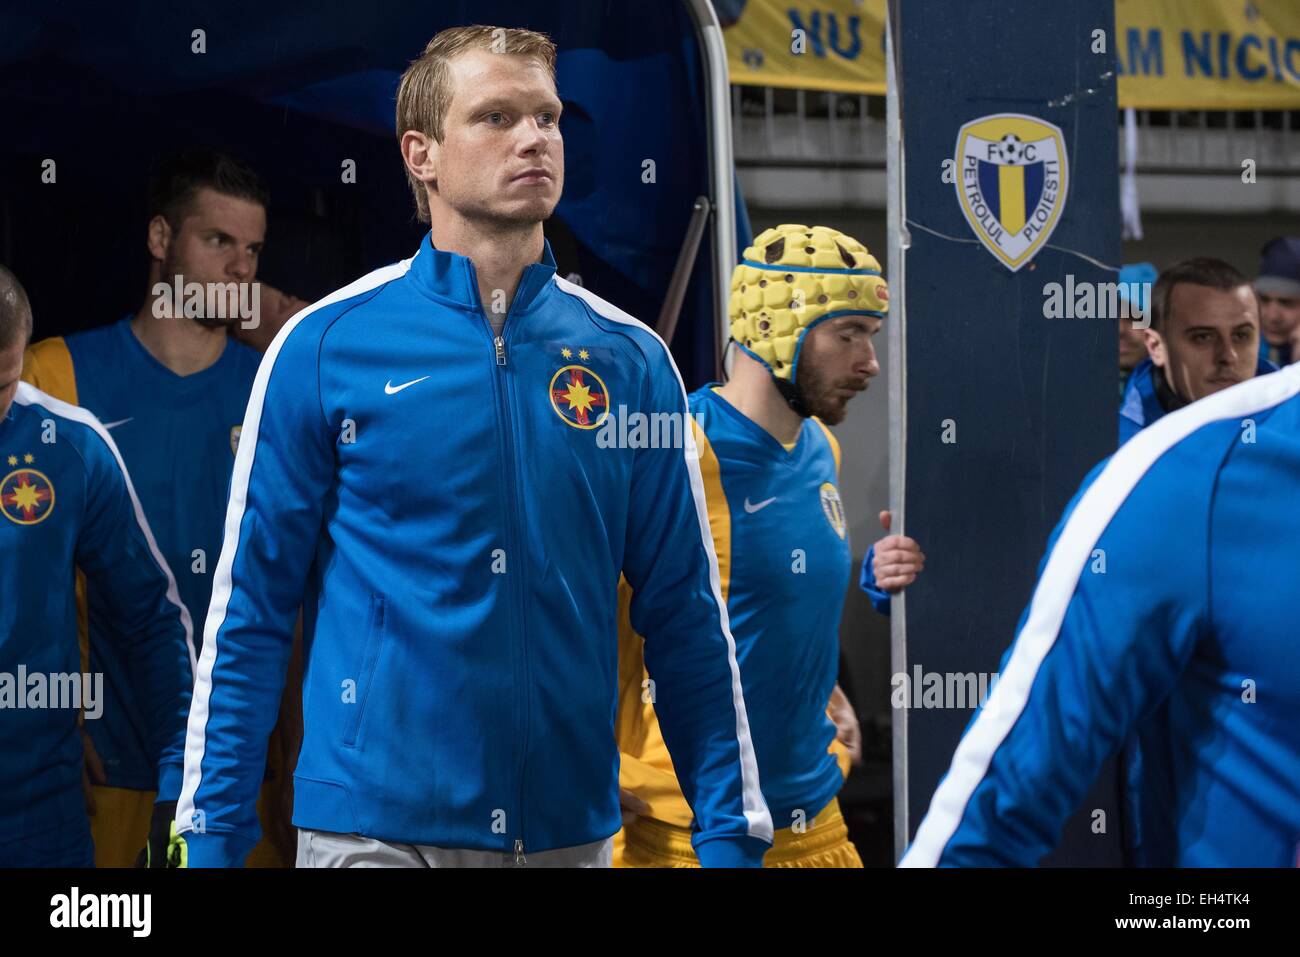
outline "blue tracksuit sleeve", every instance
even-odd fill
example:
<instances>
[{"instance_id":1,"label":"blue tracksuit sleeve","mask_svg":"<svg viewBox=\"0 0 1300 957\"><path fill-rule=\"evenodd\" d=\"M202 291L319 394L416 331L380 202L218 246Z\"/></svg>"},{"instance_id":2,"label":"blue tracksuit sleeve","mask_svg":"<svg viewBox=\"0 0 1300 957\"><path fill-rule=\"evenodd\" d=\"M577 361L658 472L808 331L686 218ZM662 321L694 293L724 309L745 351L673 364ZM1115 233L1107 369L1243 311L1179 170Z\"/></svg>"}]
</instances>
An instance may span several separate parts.
<instances>
[{"instance_id":1,"label":"blue tracksuit sleeve","mask_svg":"<svg viewBox=\"0 0 1300 957\"><path fill-rule=\"evenodd\" d=\"M869 549L863 561L860 576L860 587L868 596L874 609L882 615L889 616L891 612L891 595L878 587L874 571L874 543Z\"/></svg>"},{"instance_id":2,"label":"blue tracksuit sleeve","mask_svg":"<svg viewBox=\"0 0 1300 957\"><path fill-rule=\"evenodd\" d=\"M334 476L333 431L327 426L319 398L318 352L321 324L299 322L283 329L262 360L247 407L233 473L221 555L216 568L189 721L183 787L177 811L177 832L185 834L189 866L238 866L260 837L256 802L264 770L268 737L276 720L299 609L321 529L324 504Z\"/></svg>"},{"instance_id":3,"label":"blue tracksuit sleeve","mask_svg":"<svg viewBox=\"0 0 1300 957\"><path fill-rule=\"evenodd\" d=\"M648 413L669 412L683 424L682 435L687 448L639 448L632 478L624 572L634 591L630 611L633 628L645 637L645 662L654 687L655 708L682 790L695 815L693 844L703 866L759 866L773 834L771 817L762 796L737 665L709 525L703 485L682 383L665 348L658 356L650 355L650 395L642 407Z\"/></svg>"},{"instance_id":4,"label":"blue tracksuit sleeve","mask_svg":"<svg viewBox=\"0 0 1300 957\"><path fill-rule=\"evenodd\" d=\"M114 636L121 645L149 722L150 746L158 765L157 801L176 801L180 787L186 723L192 690L194 657L191 615L181 601L175 579L155 541L120 454L110 436L96 421L90 427L83 450L88 482L85 517L76 548L76 562L105 601L115 623Z\"/></svg>"},{"instance_id":5,"label":"blue tracksuit sleeve","mask_svg":"<svg viewBox=\"0 0 1300 957\"><path fill-rule=\"evenodd\" d=\"M969 725L903 863L907 866L1034 865L1057 844L1065 821L1076 808L1106 758L1120 747L1132 726L1165 699L1183 671L1206 619L1208 550L1206 512L1198 509L1200 495L1179 479L1177 457L1169 454L1149 468L1129 448L1090 475L1052 536L1033 597L1020 622L1015 642L1003 659L997 686Z\"/></svg>"}]
</instances>

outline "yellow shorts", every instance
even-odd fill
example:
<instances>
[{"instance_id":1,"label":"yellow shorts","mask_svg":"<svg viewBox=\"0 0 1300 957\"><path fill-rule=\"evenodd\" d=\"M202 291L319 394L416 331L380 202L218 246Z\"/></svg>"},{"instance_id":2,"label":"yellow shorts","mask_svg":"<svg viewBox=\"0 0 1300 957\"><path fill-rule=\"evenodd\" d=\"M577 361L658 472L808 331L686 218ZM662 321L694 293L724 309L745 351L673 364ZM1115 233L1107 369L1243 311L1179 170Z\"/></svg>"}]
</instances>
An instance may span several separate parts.
<instances>
[{"instance_id":1,"label":"yellow shorts","mask_svg":"<svg viewBox=\"0 0 1300 957\"><path fill-rule=\"evenodd\" d=\"M773 846L764 857L764 867L836 868L862 868L863 864L854 846L848 839L848 832L836 798L831 800L801 834L788 827L775 832ZM635 817L614 837L614 867L699 867L699 861L691 846L691 830L645 817Z\"/></svg>"},{"instance_id":2,"label":"yellow shorts","mask_svg":"<svg viewBox=\"0 0 1300 957\"><path fill-rule=\"evenodd\" d=\"M155 796L155 792L95 785L92 789L97 812L90 819L94 844L95 866L99 868L132 868L148 839Z\"/></svg>"}]
</instances>

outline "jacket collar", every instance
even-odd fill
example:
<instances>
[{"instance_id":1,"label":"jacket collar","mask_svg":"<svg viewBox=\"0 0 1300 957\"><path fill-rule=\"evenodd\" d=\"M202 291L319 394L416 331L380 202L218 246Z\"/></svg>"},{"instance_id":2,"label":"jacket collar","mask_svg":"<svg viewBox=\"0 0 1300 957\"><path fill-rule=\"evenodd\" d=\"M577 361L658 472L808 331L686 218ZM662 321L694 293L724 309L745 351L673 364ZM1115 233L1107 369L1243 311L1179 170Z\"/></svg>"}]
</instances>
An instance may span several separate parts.
<instances>
[{"instance_id":1,"label":"jacket collar","mask_svg":"<svg viewBox=\"0 0 1300 957\"><path fill-rule=\"evenodd\" d=\"M426 234L409 268L408 275L425 293L436 299L478 311L484 307L480 300L476 273L472 261L463 255L438 249L432 244L431 234ZM525 312L548 285L556 270L556 264L549 242L545 240L541 261L526 266L523 272L513 300L509 305L509 312Z\"/></svg>"},{"instance_id":2,"label":"jacket collar","mask_svg":"<svg viewBox=\"0 0 1300 957\"><path fill-rule=\"evenodd\" d=\"M1151 357L1146 357L1134 368L1129 378L1120 412L1121 416L1127 418L1140 427L1144 427L1173 411L1187 404L1172 391L1159 367L1155 366ZM1265 375L1278 370L1274 364L1265 359L1257 361L1255 376Z\"/></svg>"}]
</instances>

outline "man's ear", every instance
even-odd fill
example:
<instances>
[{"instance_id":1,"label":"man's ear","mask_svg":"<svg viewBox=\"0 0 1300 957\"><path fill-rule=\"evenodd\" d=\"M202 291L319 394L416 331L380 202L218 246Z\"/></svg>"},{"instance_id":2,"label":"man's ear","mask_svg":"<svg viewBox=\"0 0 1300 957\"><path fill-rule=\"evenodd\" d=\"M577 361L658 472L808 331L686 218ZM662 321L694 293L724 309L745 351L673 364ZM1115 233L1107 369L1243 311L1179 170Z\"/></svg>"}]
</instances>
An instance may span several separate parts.
<instances>
[{"instance_id":1,"label":"man's ear","mask_svg":"<svg viewBox=\"0 0 1300 957\"><path fill-rule=\"evenodd\" d=\"M441 154L441 146L433 136L414 130L409 130L402 134L400 144L403 160L410 174L436 191L438 171Z\"/></svg>"},{"instance_id":2,"label":"man's ear","mask_svg":"<svg viewBox=\"0 0 1300 957\"><path fill-rule=\"evenodd\" d=\"M1141 330L1147 350L1149 356L1155 365L1162 368L1166 366L1167 362L1166 348L1160 333L1151 328Z\"/></svg>"},{"instance_id":3,"label":"man's ear","mask_svg":"<svg viewBox=\"0 0 1300 957\"><path fill-rule=\"evenodd\" d=\"M162 214L153 216L147 227L147 247L152 258L159 261L165 261L172 238L172 231L170 225Z\"/></svg>"}]
</instances>

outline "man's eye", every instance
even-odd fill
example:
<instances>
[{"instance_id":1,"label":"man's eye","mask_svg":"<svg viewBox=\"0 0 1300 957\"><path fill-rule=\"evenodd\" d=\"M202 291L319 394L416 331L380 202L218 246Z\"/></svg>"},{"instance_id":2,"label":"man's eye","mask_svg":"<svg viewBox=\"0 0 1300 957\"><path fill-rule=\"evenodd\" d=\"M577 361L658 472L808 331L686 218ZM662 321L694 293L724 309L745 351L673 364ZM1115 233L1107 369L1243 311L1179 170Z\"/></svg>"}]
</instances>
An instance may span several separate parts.
<instances>
[{"instance_id":1,"label":"man's eye","mask_svg":"<svg viewBox=\"0 0 1300 957\"><path fill-rule=\"evenodd\" d=\"M500 112L495 112L488 114L487 118L491 123L496 124L504 121L504 114Z\"/></svg>"},{"instance_id":2,"label":"man's eye","mask_svg":"<svg viewBox=\"0 0 1300 957\"><path fill-rule=\"evenodd\" d=\"M555 115L550 112L542 112L539 117L543 123L549 125L555 123Z\"/></svg>"}]
</instances>

